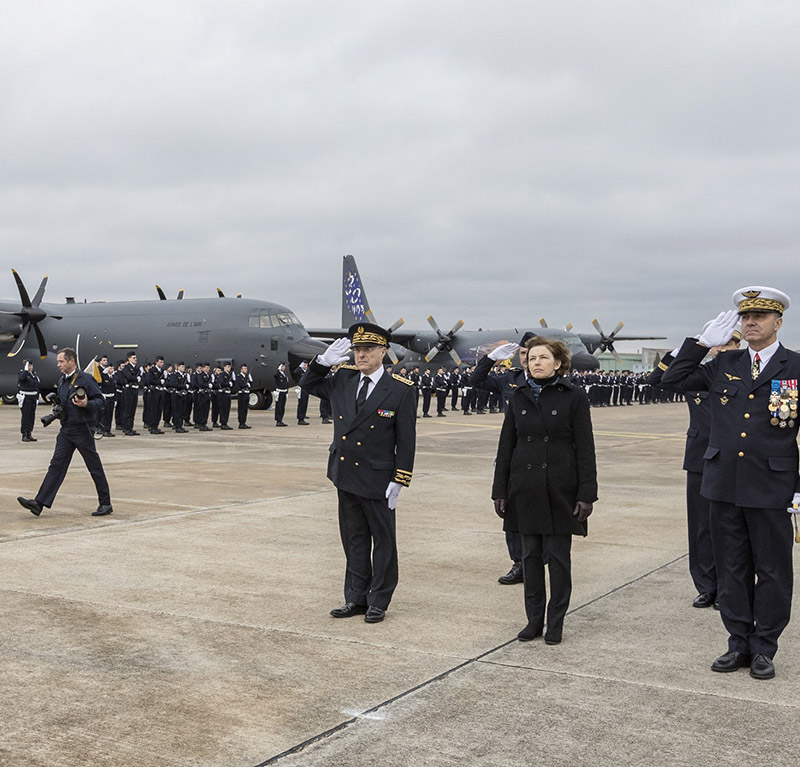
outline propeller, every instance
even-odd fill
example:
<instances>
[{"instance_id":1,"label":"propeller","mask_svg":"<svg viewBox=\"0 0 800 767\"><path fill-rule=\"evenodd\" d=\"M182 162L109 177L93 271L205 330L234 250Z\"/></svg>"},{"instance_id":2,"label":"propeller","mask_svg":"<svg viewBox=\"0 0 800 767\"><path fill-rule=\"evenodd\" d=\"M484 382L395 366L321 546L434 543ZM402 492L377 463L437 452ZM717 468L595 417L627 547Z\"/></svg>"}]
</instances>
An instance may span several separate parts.
<instances>
[{"instance_id":1,"label":"propeller","mask_svg":"<svg viewBox=\"0 0 800 767\"><path fill-rule=\"evenodd\" d=\"M600 335L600 343L593 353L598 356L599 352L608 351L612 352L617 363L621 364L621 358L614 348L614 339L617 334L624 326L624 322L619 322L613 331L608 335L605 334L596 318L592 320L592 324Z\"/></svg>"},{"instance_id":2,"label":"propeller","mask_svg":"<svg viewBox=\"0 0 800 767\"><path fill-rule=\"evenodd\" d=\"M539 323L542 328L548 328L548 325L545 319L544 318L540 318Z\"/></svg>"},{"instance_id":3,"label":"propeller","mask_svg":"<svg viewBox=\"0 0 800 767\"><path fill-rule=\"evenodd\" d=\"M539 323L542 328L547 329L549 326L544 318L540 318ZM564 332L570 332L573 327L573 323L568 323L564 328Z\"/></svg>"},{"instance_id":4,"label":"propeller","mask_svg":"<svg viewBox=\"0 0 800 767\"><path fill-rule=\"evenodd\" d=\"M48 276L44 277L32 301L18 273L12 268L12 273L16 282L22 305L19 312L10 312L4 311L0 313L19 317L22 321L22 329L13 347L7 356L14 357L21 351L32 327L36 336L41 357L45 358L47 354L47 349L44 337L38 326L39 322L48 317L61 320L61 316L49 314L39 307L44 294Z\"/></svg>"},{"instance_id":5,"label":"propeller","mask_svg":"<svg viewBox=\"0 0 800 767\"><path fill-rule=\"evenodd\" d=\"M217 288L218 297L222 298L226 297L225 296L223 292L220 288ZM235 296L238 298L242 298L242 293L239 293Z\"/></svg>"},{"instance_id":6,"label":"propeller","mask_svg":"<svg viewBox=\"0 0 800 767\"><path fill-rule=\"evenodd\" d=\"M160 286L156 284L156 289L160 300L168 300L164 292ZM182 288L177 295L177 300L181 300L184 295L184 291Z\"/></svg>"},{"instance_id":7,"label":"propeller","mask_svg":"<svg viewBox=\"0 0 800 767\"><path fill-rule=\"evenodd\" d=\"M438 336L438 341L425 357L426 362L430 362L439 352L447 351L457 365L461 365L461 359L453 347L453 341L456 334L465 323L460 318L447 334L443 334L432 315L426 319Z\"/></svg>"},{"instance_id":8,"label":"propeller","mask_svg":"<svg viewBox=\"0 0 800 767\"><path fill-rule=\"evenodd\" d=\"M398 364L399 359L396 353L390 345L387 349L387 353L386 354L392 362L392 364ZM387 329L390 334L392 333L404 324L404 318L399 318ZM378 324L371 309L366 309L365 316L368 321L374 324Z\"/></svg>"}]
</instances>

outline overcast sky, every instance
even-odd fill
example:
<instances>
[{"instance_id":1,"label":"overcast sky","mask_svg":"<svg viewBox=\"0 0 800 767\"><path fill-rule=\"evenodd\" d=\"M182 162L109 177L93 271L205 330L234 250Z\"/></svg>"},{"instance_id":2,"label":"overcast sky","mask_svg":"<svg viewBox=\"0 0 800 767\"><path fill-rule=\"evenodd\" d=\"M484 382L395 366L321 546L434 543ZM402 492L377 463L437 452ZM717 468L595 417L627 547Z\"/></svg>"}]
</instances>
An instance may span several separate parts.
<instances>
[{"instance_id":1,"label":"overcast sky","mask_svg":"<svg viewBox=\"0 0 800 767\"><path fill-rule=\"evenodd\" d=\"M674 344L730 304L733 290L747 284L776 285L795 298L781 339L800 348L800 48L800 6L795 2L596 0L549 2L332 2L33 0L4 4L0 41L0 235L5 276L0 273L0 297L16 298L10 267L18 269L32 295L44 273L50 277L45 301L155 298L155 282L173 295L183 287L188 297L212 296L216 288L287 304L306 325L339 325L342 255L355 254L373 310L384 325L403 315L408 327L423 327L431 312L445 331L461 316L469 328L571 323L587 333L595 316L608 332L622 319L629 334L664 334Z\"/></svg>"}]
</instances>

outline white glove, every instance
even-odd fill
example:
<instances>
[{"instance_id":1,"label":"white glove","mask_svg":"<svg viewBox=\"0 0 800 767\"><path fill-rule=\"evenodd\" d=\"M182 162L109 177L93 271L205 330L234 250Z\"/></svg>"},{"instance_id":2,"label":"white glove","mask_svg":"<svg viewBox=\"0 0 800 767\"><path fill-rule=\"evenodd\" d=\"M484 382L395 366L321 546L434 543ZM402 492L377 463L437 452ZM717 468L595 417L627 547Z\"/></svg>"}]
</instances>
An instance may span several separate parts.
<instances>
[{"instance_id":1,"label":"white glove","mask_svg":"<svg viewBox=\"0 0 800 767\"><path fill-rule=\"evenodd\" d=\"M709 348L717 346L721 346L729 342L733 334L734 329L739 322L739 317L736 308L731 310L722 312L704 328L698 339L699 343Z\"/></svg>"},{"instance_id":2,"label":"white glove","mask_svg":"<svg viewBox=\"0 0 800 767\"><path fill-rule=\"evenodd\" d=\"M351 343L348 338L343 337L334 341L323 354L317 356L317 362L321 365L327 367L332 367L341 363L348 359L347 353L350 351Z\"/></svg>"},{"instance_id":3,"label":"white glove","mask_svg":"<svg viewBox=\"0 0 800 767\"><path fill-rule=\"evenodd\" d=\"M787 512L794 514L800 514L800 493L795 493L791 502L791 506L787 508Z\"/></svg>"},{"instance_id":4,"label":"white glove","mask_svg":"<svg viewBox=\"0 0 800 767\"><path fill-rule=\"evenodd\" d=\"M520 348L518 343L507 343L499 346L489 353L488 356L492 361L504 361L512 358Z\"/></svg>"},{"instance_id":5,"label":"white glove","mask_svg":"<svg viewBox=\"0 0 800 767\"><path fill-rule=\"evenodd\" d=\"M397 482L391 481L387 487L385 494L389 508L395 510L400 491L403 486Z\"/></svg>"}]
</instances>

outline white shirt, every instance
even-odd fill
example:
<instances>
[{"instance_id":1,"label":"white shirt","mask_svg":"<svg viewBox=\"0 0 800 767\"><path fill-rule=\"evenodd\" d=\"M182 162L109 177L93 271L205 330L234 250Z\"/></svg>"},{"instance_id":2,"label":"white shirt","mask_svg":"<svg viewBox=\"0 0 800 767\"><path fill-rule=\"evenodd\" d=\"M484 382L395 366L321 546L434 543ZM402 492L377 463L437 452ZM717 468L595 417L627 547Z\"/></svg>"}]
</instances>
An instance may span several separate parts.
<instances>
[{"instance_id":1,"label":"white shirt","mask_svg":"<svg viewBox=\"0 0 800 767\"><path fill-rule=\"evenodd\" d=\"M356 393L356 399L357 399L365 378L369 379L370 381L369 387L367 391L367 399L373 392L376 385L384 373L384 369L382 365L378 369L368 376L366 376L362 373L360 377Z\"/></svg>"},{"instance_id":2,"label":"white shirt","mask_svg":"<svg viewBox=\"0 0 800 767\"><path fill-rule=\"evenodd\" d=\"M751 348L747 347L750 354L751 368L754 363L756 352L759 356L760 364L760 371L763 371L771 358L777 350L781 342L777 341L772 344L757 352Z\"/></svg>"}]
</instances>

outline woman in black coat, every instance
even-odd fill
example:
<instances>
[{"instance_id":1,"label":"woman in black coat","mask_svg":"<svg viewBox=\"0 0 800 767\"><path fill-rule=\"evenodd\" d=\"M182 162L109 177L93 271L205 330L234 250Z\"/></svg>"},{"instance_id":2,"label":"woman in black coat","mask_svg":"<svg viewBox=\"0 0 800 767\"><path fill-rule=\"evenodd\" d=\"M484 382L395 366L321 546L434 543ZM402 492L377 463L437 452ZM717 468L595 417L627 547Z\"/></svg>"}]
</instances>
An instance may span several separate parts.
<instances>
[{"instance_id":1,"label":"woman in black coat","mask_svg":"<svg viewBox=\"0 0 800 767\"><path fill-rule=\"evenodd\" d=\"M587 535L587 519L597 498L596 462L589 404L584 390L559 374L569 372L569 351L566 345L554 339L535 337L528 341L528 385L518 388L510 398L498 446L492 492L496 511L504 521L504 530L520 532L522 538L525 605L528 624L517 636L523 642L542 635L547 610L546 644L556 644L561 641L564 617L567 611L571 594L571 565L570 558L572 535ZM546 560L550 578L550 601L546 600L544 566Z\"/></svg>"}]
</instances>

